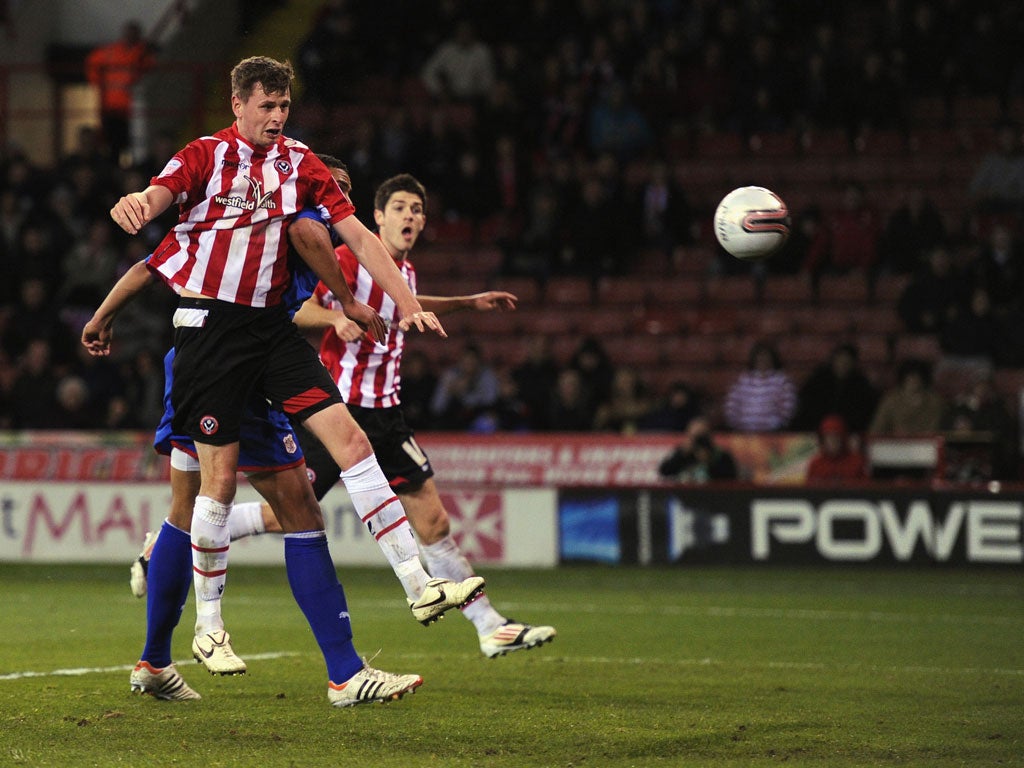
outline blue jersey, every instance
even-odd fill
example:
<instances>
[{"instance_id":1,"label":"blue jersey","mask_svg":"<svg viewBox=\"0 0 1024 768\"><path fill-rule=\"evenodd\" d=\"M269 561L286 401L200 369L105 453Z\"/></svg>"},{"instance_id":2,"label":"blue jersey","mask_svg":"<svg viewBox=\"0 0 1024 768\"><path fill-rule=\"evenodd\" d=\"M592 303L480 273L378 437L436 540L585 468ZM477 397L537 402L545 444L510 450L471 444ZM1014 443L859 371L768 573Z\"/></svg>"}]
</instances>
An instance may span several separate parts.
<instances>
[{"instance_id":1,"label":"blue jersey","mask_svg":"<svg viewBox=\"0 0 1024 768\"><path fill-rule=\"evenodd\" d=\"M281 298L290 316L294 316L303 303L312 296L319 282L319 278L294 249L290 248L288 254L288 266L291 273L291 280L288 287ZM336 247L340 245L341 241L334 229L317 208L307 207L294 216L293 222L303 218L316 221L324 225L330 234L332 246Z\"/></svg>"},{"instance_id":2,"label":"blue jersey","mask_svg":"<svg viewBox=\"0 0 1024 768\"><path fill-rule=\"evenodd\" d=\"M281 470L297 465L305 459L286 415L254 392L247 408L241 426L239 452L239 471ZM194 442L190 436L173 434L171 423L174 412L170 399L173 379L173 364L175 353L173 348L164 357L165 386L164 395L164 413L155 433L154 446L159 453L169 455L173 447L195 457L196 453ZM292 278L282 298L289 315L293 316L307 299L312 296L320 279L294 250L290 248L288 259ZM316 208L306 207L295 218L308 218L319 222L329 229L333 246L341 242L333 229Z\"/></svg>"}]
</instances>

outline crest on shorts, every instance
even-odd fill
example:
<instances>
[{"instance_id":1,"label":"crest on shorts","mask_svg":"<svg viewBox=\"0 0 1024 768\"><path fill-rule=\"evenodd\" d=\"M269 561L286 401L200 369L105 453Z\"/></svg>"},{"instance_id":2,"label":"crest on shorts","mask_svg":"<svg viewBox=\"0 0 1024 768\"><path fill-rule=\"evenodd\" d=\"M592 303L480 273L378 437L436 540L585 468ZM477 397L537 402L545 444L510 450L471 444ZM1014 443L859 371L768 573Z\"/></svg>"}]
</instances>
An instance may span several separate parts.
<instances>
[{"instance_id":1,"label":"crest on shorts","mask_svg":"<svg viewBox=\"0 0 1024 768\"><path fill-rule=\"evenodd\" d=\"M275 164L276 169L283 174L288 174L291 172L292 168L291 164L287 161L282 159L283 160L278 160Z\"/></svg>"},{"instance_id":2,"label":"crest on shorts","mask_svg":"<svg viewBox=\"0 0 1024 768\"><path fill-rule=\"evenodd\" d=\"M200 430L206 435L213 435L219 430L219 422L214 416L210 415L202 416L199 422Z\"/></svg>"},{"instance_id":3,"label":"crest on shorts","mask_svg":"<svg viewBox=\"0 0 1024 768\"><path fill-rule=\"evenodd\" d=\"M307 465L306 469L306 473L309 480L311 484L315 484L317 476L315 471Z\"/></svg>"},{"instance_id":4,"label":"crest on shorts","mask_svg":"<svg viewBox=\"0 0 1024 768\"><path fill-rule=\"evenodd\" d=\"M297 451L297 446L293 435L289 434L283 438L283 444L285 449L288 454L293 454Z\"/></svg>"}]
</instances>

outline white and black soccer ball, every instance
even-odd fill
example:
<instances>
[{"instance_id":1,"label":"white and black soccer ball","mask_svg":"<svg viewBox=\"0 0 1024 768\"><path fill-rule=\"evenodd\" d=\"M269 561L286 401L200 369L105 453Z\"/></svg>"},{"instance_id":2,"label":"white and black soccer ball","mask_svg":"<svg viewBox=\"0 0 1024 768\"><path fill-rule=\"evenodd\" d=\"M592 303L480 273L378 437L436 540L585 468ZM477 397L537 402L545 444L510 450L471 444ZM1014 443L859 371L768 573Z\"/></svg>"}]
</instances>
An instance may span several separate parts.
<instances>
[{"instance_id":1,"label":"white and black soccer ball","mask_svg":"<svg viewBox=\"0 0 1024 768\"><path fill-rule=\"evenodd\" d=\"M714 229L717 240L726 251L735 257L744 260L759 260L774 254L785 244L790 232L790 217L786 204L778 195L766 188L755 186L746 186L735 189L723 198L716 210L714 218Z\"/></svg>"}]
</instances>

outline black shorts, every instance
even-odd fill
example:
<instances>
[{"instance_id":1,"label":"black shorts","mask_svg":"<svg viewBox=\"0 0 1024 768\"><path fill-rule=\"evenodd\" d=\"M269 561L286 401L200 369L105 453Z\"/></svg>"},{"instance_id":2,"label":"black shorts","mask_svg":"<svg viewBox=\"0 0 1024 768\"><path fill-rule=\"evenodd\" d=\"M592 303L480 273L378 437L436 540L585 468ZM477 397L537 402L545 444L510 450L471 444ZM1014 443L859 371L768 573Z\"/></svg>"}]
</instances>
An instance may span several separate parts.
<instances>
[{"instance_id":1,"label":"black shorts","mask_svg":"<svg viewBox=\"0 0 1024 768\"><path fill-rule=\"evenodd\" d=\"M171 401L174 412L172 428L175 433L191 436L194 442L221 445L238 441L242 417L251 393L255 392L300 421L333 404L342 402L336 386L314 350L301 335L283 307L255 308L209 299L182 298L174 315L174 335L175 353Z\"/></svg>"},{"instance_id":2,"label":"black shorts","mask_svg":"<svg viewBox=\"0 0 1024 768\"><path fill-rule=\"evenodd\" d=\"M407 424L400 408L394 407L377 409L356 407L349 404L348 408L354 419L367 435L380 466L392 489L398 494L416 491L434 474L428 458L416 442L413 431ZM321 500L339 479L340 469L323 445L312 434L293 419L292 423L306 458L307 466L317 499Z\"/></svg>"}]
</instances>

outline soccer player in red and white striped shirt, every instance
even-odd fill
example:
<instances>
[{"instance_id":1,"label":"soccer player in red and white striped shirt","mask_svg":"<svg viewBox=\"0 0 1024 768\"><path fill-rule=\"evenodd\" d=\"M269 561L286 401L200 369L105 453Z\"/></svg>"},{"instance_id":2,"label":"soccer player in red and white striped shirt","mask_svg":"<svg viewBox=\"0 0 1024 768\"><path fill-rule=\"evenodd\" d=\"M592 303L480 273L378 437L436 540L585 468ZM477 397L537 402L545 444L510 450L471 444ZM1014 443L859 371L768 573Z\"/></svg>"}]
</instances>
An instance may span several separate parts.
<instances>
[{"instance_id":1,"label":"soccer player in red and white striped shirt","mask_svg":"<svg viewBox=\"0 0 1024 768\"><path fill-rule=\"evenodd\" d=\"M190 521L178 521L180 532L190 526L194 563L217 563L227 550L230 537L226 523L235 494L241 418L254 388L322 439L337 462L357 508L397 505L365 436L344 407L332 380L292 323L280 299L288 282L286 229L293 215L310 203L322 205L332 226L398 304L401 327L445 333L435 314L423 310L379 240L353 216L354 208L323 164L306 146L282 135L291 104L292 66L266 57L250 57L237 64L231 73L233 126L196 140L177 153L145 190L122 197L110 212L115 222L132 235L176 202L180 219L154 253L148 265L181 296L174 318L176 355L171 396L174 432L193 437L200 466L200 488ZM339 706L400 697L423 682L417 675L393 675L368 668L354 649L347 605L328 550L322 514L304 473L294 473L295 483L281 486L289 501L280 521L284 530L286 566L292 590L324 653L329 676L328 701ZM186 687L170 663L170 633L178 620L166 598L159 602L151 591L147 607L147 646L131 677L132 688L176 699ZM323 280L343 291L343 278L329 251L309 264ZM175 536L160 536L151 560L161 562L157 551ZM221 577L221 566L203 576Z\"/></svg>"},{"instance_id":2,"label":"soccer player in red and white striped shirt","mask_svg":"<svg viewBox=\"0 0 1024 768\"><path fill-rule=\"evenodd\" d=\"M348 247L342 246L335 251L353 296L377 310L391 328L383 345L367 339L346 342L347 321L333 292L323 283L295 316L295 322L304 329L325 329L319 355L335 379L349 410L368 436L386 477L401 500L409 521L418 536L429 573L460 582L473 576L473 569L451 535L449 517L435 485L429 460L418 444L400 409L400 366L405 334L397 322L396 303L385 293ZM408 257L426 222L426 192L421 183L409 174L401 174L384 181L375 193L374 216L381 240L413 292L417 289L415 268ZM490 657L530 648L552 640L556 634L554 627L528 625L506 618L492 606L484 593L461 608L464 615L475 625L482 653ZM439 315L462 310L489 311L515 309L516 296L505 291L489 291L458 297L420 296L421 306ZM326 451L301 430L298 436L313 476L314 492L321 499L336 482L337 470Z\"/></svg>"}]
</instances>

